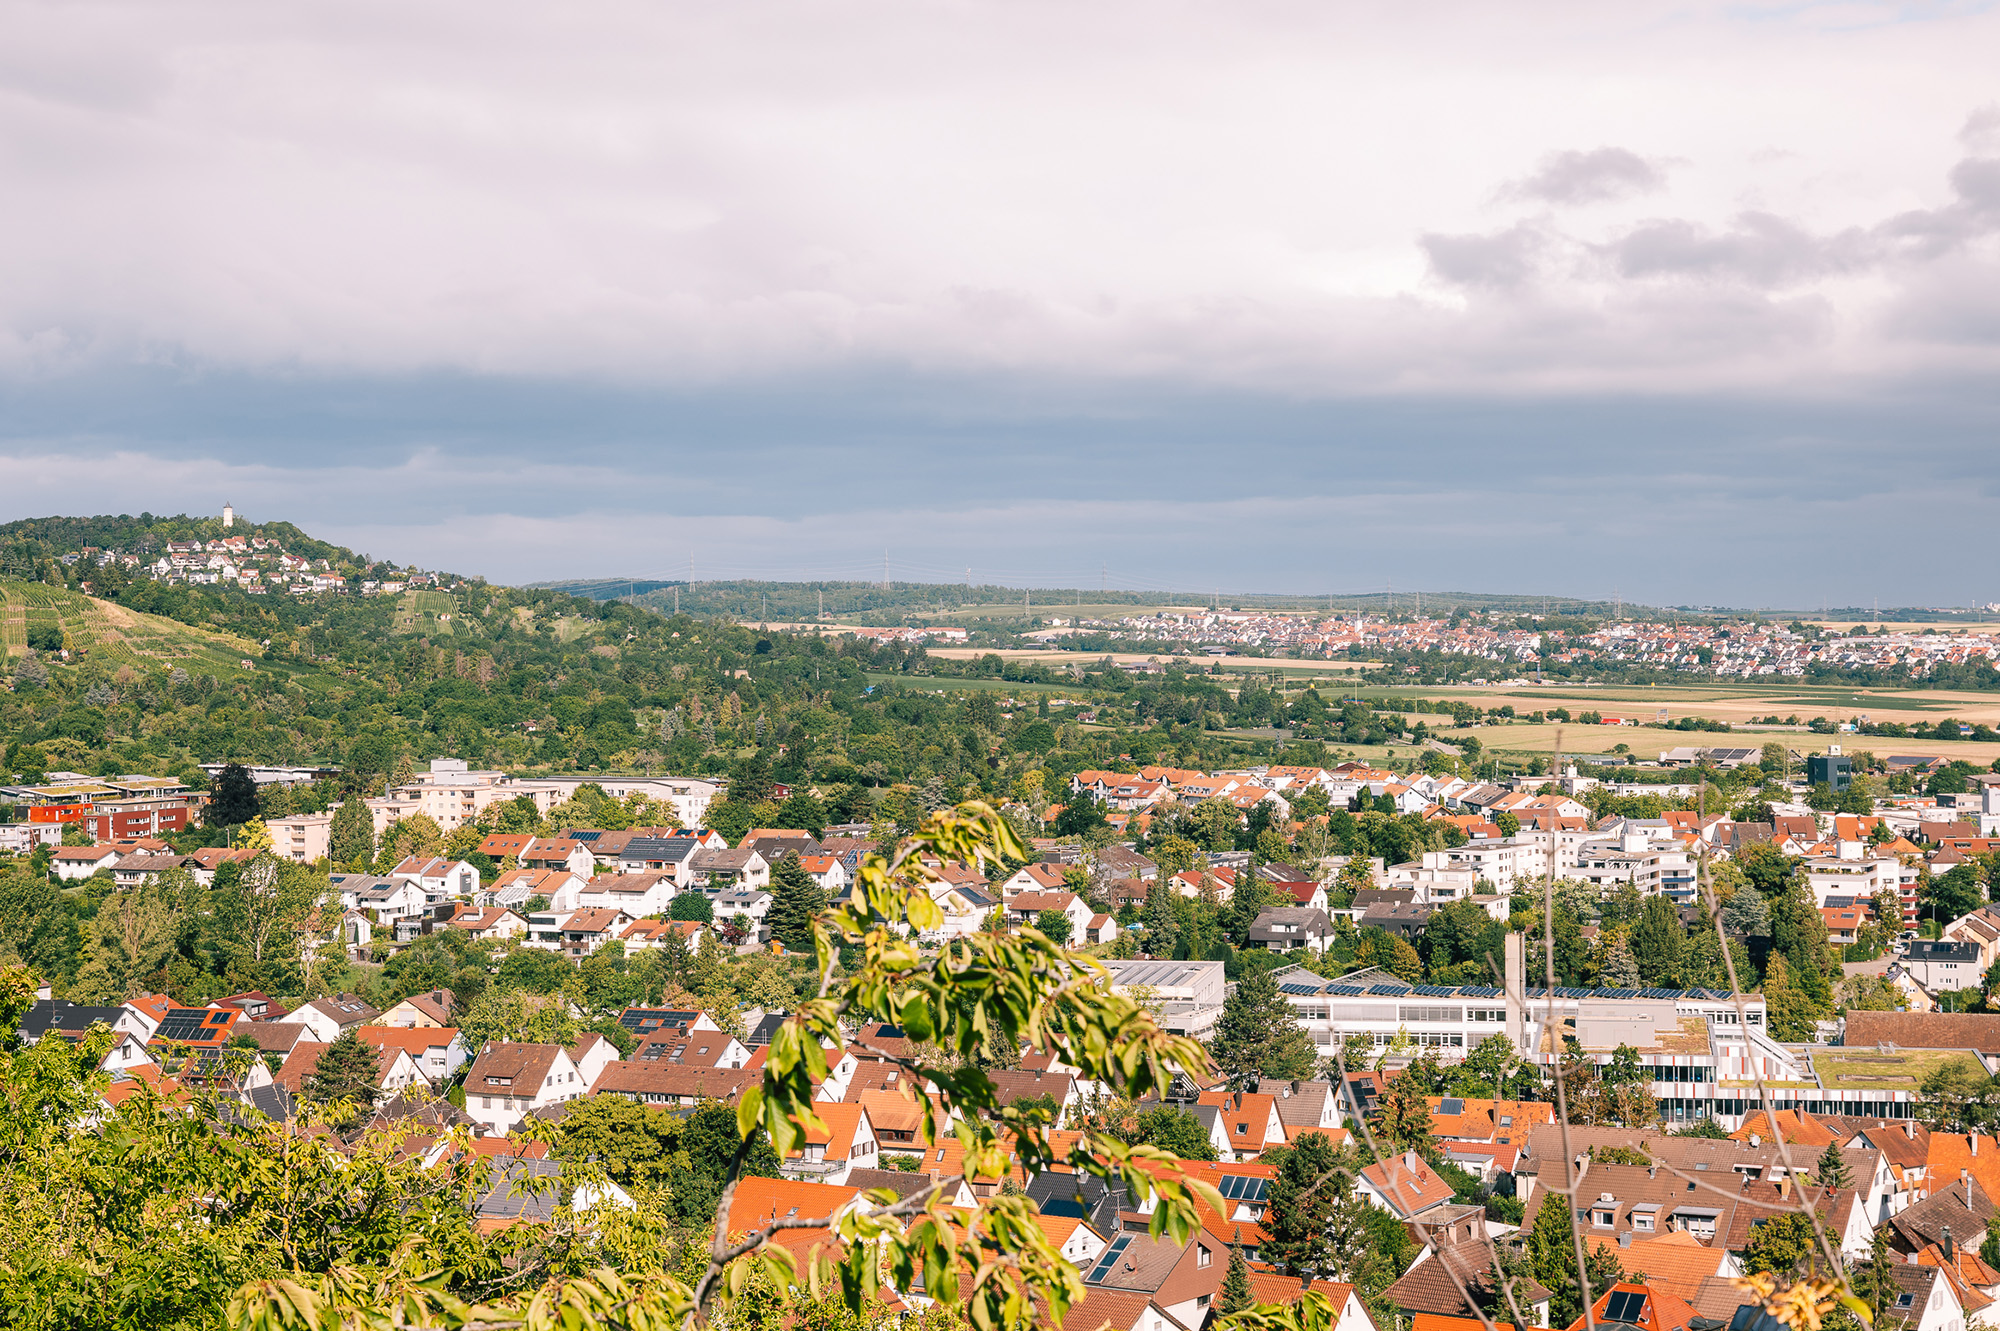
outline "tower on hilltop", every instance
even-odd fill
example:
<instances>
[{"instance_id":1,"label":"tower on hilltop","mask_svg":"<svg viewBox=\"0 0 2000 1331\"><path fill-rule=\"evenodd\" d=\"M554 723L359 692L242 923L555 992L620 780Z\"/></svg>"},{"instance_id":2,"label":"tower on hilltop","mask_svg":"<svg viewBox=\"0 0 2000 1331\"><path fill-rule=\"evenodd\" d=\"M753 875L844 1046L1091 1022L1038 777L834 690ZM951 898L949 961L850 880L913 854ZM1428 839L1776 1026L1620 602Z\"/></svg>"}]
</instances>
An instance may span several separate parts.
<instances>
[{"instance_id":1,"label":"tower on hilltop","mask_svg":"<svg viewBox=\"0 0 2000 1331\"><path fill-rule=\"evenodd\" d=\"M233 507L226 503L222 511L221 523L225 530L233 527L234 515Z\"/></svg>"}]
</instances>

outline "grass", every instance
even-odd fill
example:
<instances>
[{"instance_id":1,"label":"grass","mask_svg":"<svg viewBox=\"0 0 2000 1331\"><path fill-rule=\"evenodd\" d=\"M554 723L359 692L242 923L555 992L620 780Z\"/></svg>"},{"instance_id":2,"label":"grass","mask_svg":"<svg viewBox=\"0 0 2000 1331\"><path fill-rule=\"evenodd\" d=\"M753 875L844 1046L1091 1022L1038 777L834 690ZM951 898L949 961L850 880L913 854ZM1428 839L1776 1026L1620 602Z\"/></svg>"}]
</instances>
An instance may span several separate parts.
<instances>
[{"instance_id":1,"label":"grass","mask_svg":"<svg viewBox=\"0 0 2000 1331\"><path fill-rule=\"evenodd\" d=\"M242 659L259 657L262 645L240 637L133 612L115 604L43 584L0 581L0 643L8 657L24 654L28 629L49 624L61 629L71 650L90 660L146 667L173 665L216 675L240 673Z\"/></svg>"},{"instance_id":2,"label":"grass","mask_svg":"<svg viewBox=\"0 0 2000 1331\"><path fill-rule=\"evenodd\" d=\"M1848 1053L1814 1055L1814 1071L1827 1089L1918 1089L1925 1078L1941 1067L1962 1060L1977 1062L1972 1055L1964 1051L1943 1050L1901 1051L1891 1054L1858 1050Z\"/></svg>"}]
</instances>

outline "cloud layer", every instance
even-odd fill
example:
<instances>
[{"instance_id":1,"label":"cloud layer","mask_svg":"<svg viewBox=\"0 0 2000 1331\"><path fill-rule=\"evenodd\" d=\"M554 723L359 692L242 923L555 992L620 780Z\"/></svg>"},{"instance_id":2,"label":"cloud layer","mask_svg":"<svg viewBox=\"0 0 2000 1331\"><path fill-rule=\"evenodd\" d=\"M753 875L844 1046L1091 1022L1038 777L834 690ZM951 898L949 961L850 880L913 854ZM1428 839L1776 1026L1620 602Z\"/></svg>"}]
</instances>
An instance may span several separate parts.
<instances>
[{"instance_id":1,"label":"cloud layer","mask_svg":"<svg viewBox=\"0 0 2000 1331\"><path fill-rule=\"evenodd\" d=\"M452 566L512 577L669 565L656 525L697 534L740 566L861 560L883 524L907 527L911 565L1059 569L1020 556L1071 530L1114 548L1167 524L1194 539L1141 564L1185 585L1336 587L1401 566L1435 587L1521 579L1478 553L1534 532L1558 562L1590 567L1600 508L1717 540L1743 518L1715 490L1768 491L1772 550L1741 599L1812 593L1780 554L1856 497L1825 478L1986 493L2000 331L2000 122L1987 54L2000 44L2000 14L1948 5L1477 6L1160 3L712 7L611 2L582 12L534 5L84 3L0 5L0 179L9 200L0 273L0 514L169 506L143 497L235 486L237 499ZM1727 600L1698 560L1650 571L1664 600ZM1969 572L1938 598L1996 596ZM1545 529L1538 505L1553 492L1573 507ZM1245 549L1246 528L1288 544ZM1776 479L1813 476L1810 500Z\"/></svg>"}]
</instances>

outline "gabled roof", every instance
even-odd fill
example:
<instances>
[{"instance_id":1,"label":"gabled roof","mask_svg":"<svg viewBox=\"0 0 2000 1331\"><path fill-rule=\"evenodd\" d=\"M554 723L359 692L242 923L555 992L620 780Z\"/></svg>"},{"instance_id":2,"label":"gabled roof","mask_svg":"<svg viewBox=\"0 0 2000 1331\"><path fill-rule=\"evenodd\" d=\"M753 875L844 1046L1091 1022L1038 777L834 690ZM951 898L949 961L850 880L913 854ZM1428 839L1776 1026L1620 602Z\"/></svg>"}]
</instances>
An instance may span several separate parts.
<instances>
[{"instance_id":1,"label":"gabled roof","mask_svg":"<svg viewBox=\"0 0 2000 1331\"><path fill-rule=\"evenodd\" d=\"M563 1046L555 1044L507 1042L493 1042L482 1049L467 1074L464 1084L467 1095L481 1093L538 1094L558 1058L568 1055Z\"/></svg>"}]
</instances>

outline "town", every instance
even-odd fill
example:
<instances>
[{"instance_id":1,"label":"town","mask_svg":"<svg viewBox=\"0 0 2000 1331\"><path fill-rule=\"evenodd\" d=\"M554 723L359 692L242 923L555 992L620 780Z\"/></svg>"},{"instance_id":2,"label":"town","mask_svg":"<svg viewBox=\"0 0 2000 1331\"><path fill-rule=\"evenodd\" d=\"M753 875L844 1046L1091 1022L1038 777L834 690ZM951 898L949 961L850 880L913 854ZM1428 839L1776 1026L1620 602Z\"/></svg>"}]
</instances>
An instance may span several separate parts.
<instances>
[{"instance_id":1,"label":"town","mask_svg":"<svg viewBox=\"0 0 2000 1331\"><path fill-rule=\"evenodd\" d=\"M2000 777L1919 755L1860 772L1837 743L1809 759L1775 745L1662 748L1646 785L1565 769L1493 779L1364 763L1079 768L1054 789L1030 766L998 803L1023 856L914 862L926 918L899 931L928 958L1007 936L1076 950L1093 982L1203 1053L1137 1099L1050 1040L999 1049L976 1064L1006 1122L996 1157L968 1152L960 1056L882 1018L820 1030L807 1089L813 1121L729 1191L729 1231L812 1215L767 1237L802 1263L839 1245L843 1222L932 1196L960 1217L1021 1197L1080 1285L1066 1325L1198 1329L1211 1317L1316 1293L1341 1331L1453 1331L1518 1310L1528 1326L1724 1327L1758 1311L1745 1278L1842 1265L1879 1322L1933 1328L2000 1324L2000 1145L1988 1107L2000 1033L1984 1002L2000 978L2000 908L1984 902L2000 820ZM466 1174L465 1219L492 1238L655 1210L698 1222L729 1181L725 1159L669 1144L733 1128L808 995L815 923L863 901L868 861L895 848L891 821L832 822L825 789L774 782L755 762L715 777L512 774L445 757L383 789L296 812L302 794L343 788L337 768L208 763L205 781L55 772L0 790L14 872L98 898L100 951L17 1013L24 1048L64 1048L91 1088L84 1126L132 1114L245 1116L352 1155L385 1141L417 1169ZM238 919L301 985L225 992L179 959L152 973L101 927L171 903ZM1186 1242L1163 1238L1153 1217L1163 1198L1028 1151L1025 1132L1086 1152L1093 1136L1173 1150L1202 1192ZM929 1278L882 1288L888 1309L920 1313L938 1300ZM1893 765L1904 789L1843 812ZM6 941L24 959L35 951L14 916Z\"/></svg>"}]
</instances>

